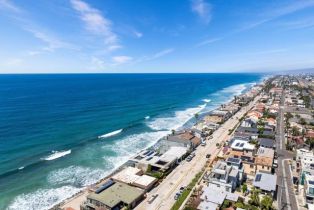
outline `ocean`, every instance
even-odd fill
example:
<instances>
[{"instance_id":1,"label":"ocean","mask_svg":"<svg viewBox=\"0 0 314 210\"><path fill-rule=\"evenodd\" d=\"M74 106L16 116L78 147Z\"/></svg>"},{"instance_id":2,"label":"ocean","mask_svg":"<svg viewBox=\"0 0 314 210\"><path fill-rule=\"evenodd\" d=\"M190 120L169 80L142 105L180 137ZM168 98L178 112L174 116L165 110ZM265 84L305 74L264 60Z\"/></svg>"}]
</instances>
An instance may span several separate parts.
<instances>
[{"instance_id":1,"label":"ocean","mask_svg":"<svg viewBox=\"0 0 314 210\"><path fill-rule=\"evenodd\" d=\"M0 75L0 209L20 210L47 209L78 192L83 188L106 176L138 151L152 145L173 129L177 129L189 123L196 112L207 112L232 99L235 94L239 94L263 79L264 75L258 74L53 74L51 75Z\"/></svg>"}]
</instances>

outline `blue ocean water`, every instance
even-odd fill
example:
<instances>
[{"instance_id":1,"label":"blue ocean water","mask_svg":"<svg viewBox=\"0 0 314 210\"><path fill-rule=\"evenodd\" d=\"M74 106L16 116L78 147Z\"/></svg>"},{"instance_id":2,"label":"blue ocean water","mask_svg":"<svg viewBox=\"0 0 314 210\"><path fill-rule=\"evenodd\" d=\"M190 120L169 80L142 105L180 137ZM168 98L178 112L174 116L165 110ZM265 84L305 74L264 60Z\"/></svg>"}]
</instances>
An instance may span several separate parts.
<instances>
[{"instance_id":1,"label":"blue ocean water","mask_svg":"<svg viewBox=\"0 0 314 210\"><path fill-rule=\"evenodd\" d=\"M138 151L153 144L172 129L180 127L193 117L194 113L208 111L233 98L234 94L239 94L262 79L263 75L257 74L75 74L63 75L0 75L0 209L46 209L77 192L85 186L93 183L104 176L124 162L132 155Z\"/></svg>"}]
</instances>

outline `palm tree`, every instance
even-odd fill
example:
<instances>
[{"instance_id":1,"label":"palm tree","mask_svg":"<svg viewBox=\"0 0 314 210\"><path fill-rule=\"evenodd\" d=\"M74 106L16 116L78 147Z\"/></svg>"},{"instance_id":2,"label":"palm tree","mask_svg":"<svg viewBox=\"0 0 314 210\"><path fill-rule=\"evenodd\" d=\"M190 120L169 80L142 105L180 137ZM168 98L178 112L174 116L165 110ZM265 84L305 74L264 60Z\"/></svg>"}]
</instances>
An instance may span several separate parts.
<instances>
[{"instance_id":1,"label":"palm tree","mask_svg":"<svg viewBox=\"0 0 314 210\"><path fill-rule=\"evenodd\" d=\"M249 203L252 205L257 206L261 205L260 204L260 200L259 196L260 190L253 188L251 192Z\"/></svg>"},{"instance_id":2,"label":"palm tree","mask_svg":"<svg viewBox=\"0 0 314 210\"><path fill-rule=\"evenodd\" d=\"M261 201L261 208L264 210L271 210L273 209L272 202L273 204L273 200L269 195L265 195Z\"/></svg>"},{"instance_id":3,"label":"palm tree","mask_svg":"<svg viewBox=\"0 0 314 210\"><path fill-rule=\"evenodd\" d=\"M175 135L175 130L173 128L171 131L172 135Z\"/></svg>"}]
</instances>

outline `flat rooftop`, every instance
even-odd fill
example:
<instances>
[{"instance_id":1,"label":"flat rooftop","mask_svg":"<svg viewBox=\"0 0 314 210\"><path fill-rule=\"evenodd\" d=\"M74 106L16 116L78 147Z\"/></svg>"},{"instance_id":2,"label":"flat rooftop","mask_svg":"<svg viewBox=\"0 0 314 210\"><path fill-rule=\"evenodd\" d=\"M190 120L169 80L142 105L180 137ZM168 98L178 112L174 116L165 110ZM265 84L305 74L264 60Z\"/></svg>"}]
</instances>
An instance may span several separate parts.
<instances>
[{"instance_id":1,"label":"flat rooftop","mask_svg":"<svg viewBox=\"0 0 314 210\"><path fill-rule=\"evenodd\" d=\"M254 186L266 191L276 191L277 178L276 175L260 172L258 172L255 177L253 184Z\"/></svg>"},{"instance_id":2,"label":"flat rooftop","mask_svg":"<svg viewBox=\"0 0 314 210\"><path fill-rule=\"evenodd\" d=\"M257 152L256 155L262 157L266 157L273 158L274 156L274 150L270 148L268 148L260 147Z\"/></svg>"},{"instance_id":3,"label":"flat rooftop","mask_svg":"<svg viewBox=\"0 0 314 210\"><path fill-rule=\"evenodd\" d=\"M235 139L237 140L234 140L231 146L232 149L243 151L244 150L249 150L251 151L255 149L255 145L253 144L248 143L247 141L243 140Z\"/></svg>"},{"instance_id":4,"label":"flat rooftop","mask_svg":"<svg viewBox=\"0 0 314 210\"><path fill-rule=\"evenodd\" d=\"M115 183L110 187L103 191L98 194L94 193L89 194L87 197L88 199L92 199L100 202L104 204L109 207L113 208L121 202L128 204L130 204L134 201L136 200L144 194L144 190L138 189L140 188L133 187L123 183Z\"/></svg>"}]
</instances>

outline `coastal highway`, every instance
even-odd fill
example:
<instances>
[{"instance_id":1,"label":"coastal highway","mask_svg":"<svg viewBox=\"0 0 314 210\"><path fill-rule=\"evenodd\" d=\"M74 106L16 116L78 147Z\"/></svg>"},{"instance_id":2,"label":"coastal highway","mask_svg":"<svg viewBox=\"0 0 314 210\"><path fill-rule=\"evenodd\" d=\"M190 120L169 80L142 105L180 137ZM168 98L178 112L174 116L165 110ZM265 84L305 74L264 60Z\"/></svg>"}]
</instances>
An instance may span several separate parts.
<instances>
[{"instance_id":1,"label":"coastal highway","mask_svg":"<svg viewBox=\"0 0 314 210\"><path fill-rule=\"evenodd\" d=\"M281 101L281 106L280 106L278 123L277 128L276 147L278 158L277 182L278 188L277 194L278 210L293 210L298 209L297 201L294 192L294 187L292 181L292 174L290 169L289 160L292 160L293 154L286 150L285 141L284 118L284 105L285 95L283 94Z\"/></svg>"},{"instance_id":2,"label":"coastal highway","mask_svg":"<svg viewBox=\"0 0 314 210\"><path fill-rule=\"evenodd\" d=\"M147 198L140 203L135 209L140 210L156 210L171 209L175 202L174 198L175 194L179 191L180 187L188 185L195 176L205 166L207 159L206 158L206 154L211 153L211 160L215 158L218 154L220 150L216 147L216 143L221 143L225 141L229 138L229 129L231 129L238 124L239 120L238 119L244 116L247 111L250 110L260 97L261 96L257 96L254 101L249 104L250 105L244 107L231 118L222 125L218 130L214 132L212 140L207 141L207 143L205 147L199 146L195 152L196 156L189 162L184 161L176 168L170 173L162 183L147 194ZM154 195L159 195L151 202L147 201Z\"/></svg>"}]
</instances>

